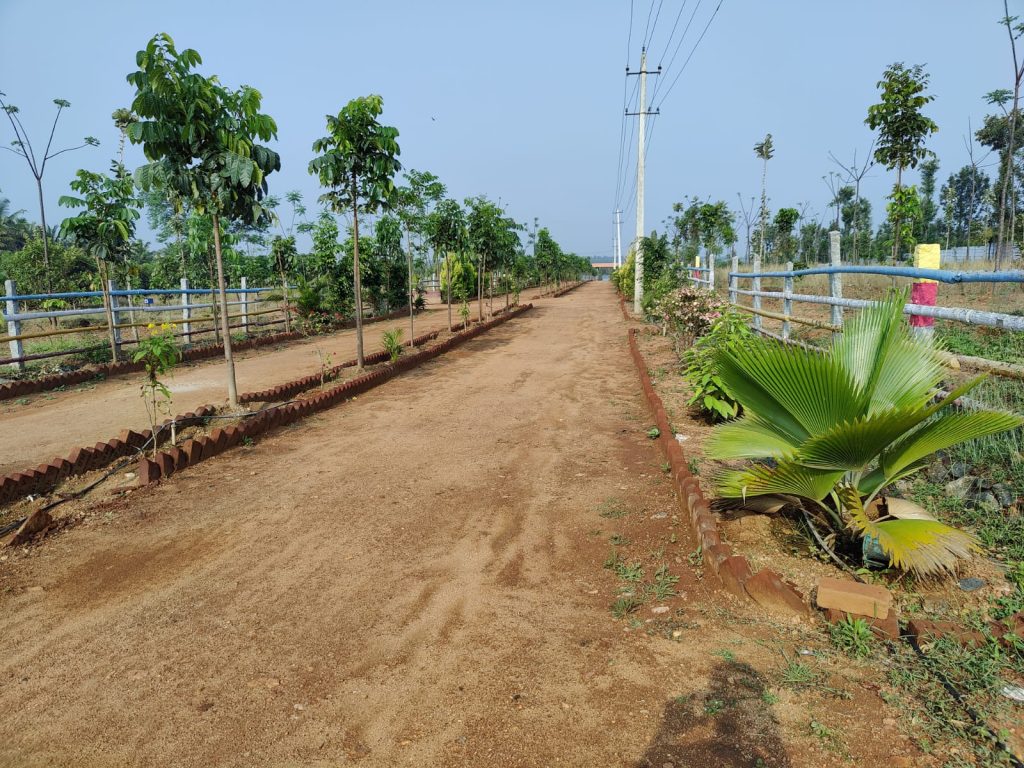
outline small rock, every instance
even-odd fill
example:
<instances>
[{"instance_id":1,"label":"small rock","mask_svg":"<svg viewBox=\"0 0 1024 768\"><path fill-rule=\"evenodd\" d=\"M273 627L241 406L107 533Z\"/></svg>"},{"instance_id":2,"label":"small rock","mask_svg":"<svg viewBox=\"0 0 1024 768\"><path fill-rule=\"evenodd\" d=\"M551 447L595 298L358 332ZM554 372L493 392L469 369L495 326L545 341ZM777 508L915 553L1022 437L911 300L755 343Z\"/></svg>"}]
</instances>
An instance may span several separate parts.
<instances>
[{"instance_id":1,"label":"small rock","mask_svg":"<svg viewBox=\"0 0 1024 768\"><path fill-rule=\"evenodd\" d=\"M991 492L985 491L986 492L972 494L969 498L971 505L979 510L990 513L996 513L1001 510L1001 506L996 498Z\"/></svg>"},{"instance_id":2,"label":"small rock","mask_svg":"<svg viewBox=\"0 0 1024 768\"><path fill-rule=\"evenodd\" d=\"M675 435L675 439L680 443L682 443L688 440L690 438L687 436L682 434L676 433Z\"/></svg>"},{"instance_id":3,"label":"small rock","mask_svg":"<svg viewBox=\"0 0 1024 768\"><path fill-rule=\"evenodd\" d=\"M667 613L670 610L668 606L658 606L651 609L652 613L659 614Z\"/></svg>"},{"instance_id":4,"label":"small rock","mask_svg":"<svg viewBox=\"0 0 1024 768\"><path fill-rule=\"evenodd\" d=\"M941 463L935 463L930 466L926 474L927 478L930 482L938 484L944 482L949 476L949 470Z\"/></svg>"},{"instance_id":5,"label":"small rock","mask_svg":"<svg viewBox=\"0 0 1024 768\"><path fill-rule=\"evenodd\" d=\"M665 519L668 517L667 513L663 512L660 513L656 513L651 516L652 521L653 520L661 519Z\"/></svg>"},{"instance_id":6,"label":"small rock","mask_svg":"<svg viewBox=\"0 0 1024 768\"><path fill-rule=\"evenodd\" d=\"M986 478L979 478L977 485L978 489L981 490L986 491L990 490L993 484L991 480Z\"/></svg>"},{"instance_id":7,"label":"small rock","mask_svg":"<svg viewBox=\"0 0 1024 768\"><path fill-rule=\"evenodd\" d=\"M301 703L297 703L295 704L294 705L294 709L298 711L304 711L305 707Z\"/></svg>"},{"instance_id":8,"label":"small rock","mask_svg":"<svg viewBox=\"0 0 1024 768\"><path fill-rule=\"evenodd\" d=\"M949 468L949 473L952 478L962 478L967 475L968 467L965 462L953 462Z\"/></svg>"},{"instance_id":9,"label":"small rock","mask_svg":"<svg viewBox=\"0 0 1024 768\"><path fill-rule=\"evenodd\" d=\"M974 577L959 579L958 584L961 590L966 591L974 591L984 586L985 584L984 580Z\"/></svg>"},{"instance_id":10,"label":"small rock","mask_svg":"<svg viewBox=\"0 0 1024 768\"><path fill-rule=\"evenodd\" d=\"M966 476L961 476L945 485L944 490L946 495L951 498L964 499L969 495L974 486L976 478L967 474Z\"/></svg>"},{"instance_id":11,"label":"small rock","mask_svg":"<svg viewBox=\"0 0 1024 768\"><path fill-rule=\"evenodd\" d=\"M1009 507L1015 502L1015 495L1007 483L996 483L991 486L990 491L1002 507Z\"/></svg>"},{"instance_id":12,"label":"small rock","mask_svg":"<svg viewBox=\"0 0 1024 768\"><path fill-rule=\"evenodd\" d=\"M129 472L125 473L125 479L128 480L132 480L136 479L137 476L135 472Z\"/></svg>"}]
</instances>

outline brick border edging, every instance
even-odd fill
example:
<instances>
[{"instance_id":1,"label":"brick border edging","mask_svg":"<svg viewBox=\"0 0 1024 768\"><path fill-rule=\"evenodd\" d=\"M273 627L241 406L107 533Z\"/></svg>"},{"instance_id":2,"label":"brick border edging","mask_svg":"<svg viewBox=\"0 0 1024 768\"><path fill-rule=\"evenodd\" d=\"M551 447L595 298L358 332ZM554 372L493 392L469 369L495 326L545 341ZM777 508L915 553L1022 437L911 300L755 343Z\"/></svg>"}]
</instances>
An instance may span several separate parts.
<instances>
[{"instance_id":1,"label":"brick border edging","mask_svg":"<svg viewBox=\"0 0 1024 768\"><path fill-rule=\"evenodd\" d=\"M152 438L152 432L149 428L139 432L129 429L123 429L117 438L74 449L64 458L58 457L35 468L12 473L0 478L0 506L33 494L50 492L65 479L104 467L113 460L133 455L149 443ZM164 422L158 430L157 445L165 442L170 436L169 427L172 421L182 424L202 421L217 412L213 405L204 405L195 411L186 413Z\"/></svg>"},{"instance_id":2,"label":"brick border edging","mask_svg":"<svg viewBox=\"0 0 1024 768\"><path fill-rule=\"evenodd\" d=\"M143 364L126 361L87 366L77 370L30 379L19 380L0 385L0 401L90 381L143 370ZM232 344L233 351L245 351L267 345L306 338L304 334L297 331L290 331L254 336ZM224 348L221 344L199 344L182 351L181 362L192 362L223 354ZM377 317L368 319L364 325L408 316L408 308ZM355 320L350 320L338 326L334 330L348 330L355 327Z\"/></svg>"},{"instance_id":3,"label":"brick border edging","mask_svg":"<svg viewBox=\"0 0 1024 768\"><path fill-rule=\"evenodd\" d=\"M199 463L243 442L277 427L290 424L306 416L326 409L376 387L403 372L416 367L533 308L533 304L526 304L456 334L434 347L403 357L388 366L347 381L304 400L265 409L241 424L212 429L208 436L187 440L180 446L157 452L154 458L140 457L138 464L138 485L143 486L168 477L177 471Z\"/></svg>"},{"instance_id":4,"label":"brick border edging","mask_svg":"<svg viewBox=\"0 0 1024 768\"><path fill-rule=\"evenodd\" d=\"M289 382L262 390L239 394L238 402L265 402L289 398L321 383L321 375L311 374ZM354 357L327 370L324 382L330 381L345 368L355 367L359 362ZM364 364L377 364L388 361L390 356L387 351L381 350L364 357ZM438 337L446 329L438 329L415 337L412 347L419 346ZM515 309L519 305L511 305L491 313L491 319L496 318ZM470 327L477 325L480 321L470 321ZM402 348L410 348L407 343Z\"/></svg>"},{"instance_id":5,"label":"brick border edging","mask_svg":"<svg viewBox=\"0 0 1024 768\"><path fill-rule=\"evenodd\" d=\"M801 593L773 570L765 568L754 574L747 559L734 553L731 546L722 541L717 520L700 486L700 482L689 470L686 456L675 437L662 401L654 389L644 360L636 340L636 328L628 328L627 332L630 352L639 376L643 392L660 434L658 440L667 458L680 509L687 517L700 545L705 563L727 590L738 597L750 599L762 607L808 616L810 610ZM626 315L624 300L620 297L622 312Z\"/></svg>"}]
</instances>

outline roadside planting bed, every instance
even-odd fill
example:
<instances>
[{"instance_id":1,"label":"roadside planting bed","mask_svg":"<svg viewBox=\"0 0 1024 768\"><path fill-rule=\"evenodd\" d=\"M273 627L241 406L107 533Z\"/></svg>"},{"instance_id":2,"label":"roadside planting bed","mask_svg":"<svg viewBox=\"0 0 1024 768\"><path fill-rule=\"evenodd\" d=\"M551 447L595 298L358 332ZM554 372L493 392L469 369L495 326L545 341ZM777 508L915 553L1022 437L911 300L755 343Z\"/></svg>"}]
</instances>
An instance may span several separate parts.
<instances>
[{"instance_id":1,"label":"roadside planting bed","mask_svg":"<svg viewBox=\"0 0 1024 768\"><path fill-rule=\"evenodd\" d=\"M899 698L934 742L967 743L981 754L992 750L992 765L1009 765L1009 753L1024 757L1024 730L1020 728L1019 705L1003 692L997 668L1012 687L1024 685L1024 676L1012 660L1024 636L1024 613L1020 608L1020 595L1005 568L982 556L961 565L958 579L978 579L982 586L966 591L957 580L923 580L906 577L892 581L865 572L860 576L870 583L856 583L809 542L809 534L787 517L734 510L714 513L695 475L711 476L722 465L703 458L700 448L713 428L701 418L692 416L687 402L693 393L679 373L679 359L671 341L648 326L629 328L630 346L680 498L702 546L704 561L731 593L751 598L761 606L807 612L813 595L833 639L843 634L851 619L862 619L872 634L885 641L908 640L891 646L883 674L893 687L885 695ZM752 572L772 573L770 591L756 582ZM901 490L909 494L915 486L909 483ZM630 319L622 300L623 315Z\"/></svg>"},{"instance_id":2,"label":"roadside planting bed","mask_svg":"<svg viewBox=\"0 0 1024 768\"><path fill-rule=\"evenodd\" d=\"M3 527L7 545L21 544L45 531L52 523L47 504L40 504L38 497L57 492L58 499L73 498L82 492L65 491L61 486L71 477L94 473L98 476L86 483L85 490L131 463L122 461L112 469L105 469L115 459L139 456L134 481L136 485L146 485L219 454L235 446L252 442L257 436L348 400L379 385L405 371L420 365L531 309L533 304L526 304L498 313L491 319L457 332L435 344L389 363L384 352L366 357L366 363L378 362L377 368L334 386L322 387L320 375L305 377L269 391L289 394L247 393L239 399L250 402L299 396L297 400L268 406L247 414L220 413L211 405L166 421L157 430L157 446L169 440L172 420L180 425L180 445L156 451L151 458L144 453L153 447L153 436L149 430L138 432L124 430L118 438L90 447L76 448L65 458L58 458L35 469L11 474L0 480L0 505L18 501L9 512L20 525L15 528L11 522ZM417 338L417 345L435 340L440 332L432 332ZM333 369L336 373L355 366L355 361L349 361ZM224 419L223 426L211 426L217 419Z\"/></svg>"}]
</instances>

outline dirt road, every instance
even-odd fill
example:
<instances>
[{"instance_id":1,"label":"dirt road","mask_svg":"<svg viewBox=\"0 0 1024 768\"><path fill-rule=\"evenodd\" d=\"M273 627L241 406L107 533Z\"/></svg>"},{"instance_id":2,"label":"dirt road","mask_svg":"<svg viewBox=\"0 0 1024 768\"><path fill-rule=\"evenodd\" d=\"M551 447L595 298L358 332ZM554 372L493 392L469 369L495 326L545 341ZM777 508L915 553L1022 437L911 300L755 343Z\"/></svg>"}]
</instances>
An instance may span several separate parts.
<instances>
[{"instance_id":1,"label":"dirt road","mask_svg":"<svg viewBox=\"0 0 1024 768\"><path fill-rule=\"evenodd\" d=\"M0 402L0 475L36 466L67 454L73 448L113 438L124 428L146 429L149 425L144 404L140 396L140 373L78 386L69 391L46 392L20 399ZM236 375L239 392L257 391L285 381L314 373L321 369L321 352L334 365L355 358L355 330L347 330L269 349L250 350L236 355ZM222 356L178 367L166 380L173 394L173 413L182 414L207 404L220 404L226 401L225 365ZM409 321L405 318L366 325L364 331L367 353L381 349L380 338L384 331L395 327L402 328L407 341ZM447 308L432 306L416 318L416 335L447 326ZM476 317L476 301L471 304L472 318ZM458 325L459 319L456 306L453 320ZM494 308L503 305L496 298Z\"/></svg>"},{"instance_id":2,"label":"dirt road","mask_svg":"<svg viewBox=\"0 0 1024 768\"><path fill-rule=\"evenodd\" d=\"M684 766L820 766L838 761L840 747L863 765L895 765L889 750L900 735L881 722L886 711L874 692L858 686L849 662L837 660L831 685L850 687L850 701L800 696L774 686L784 650L822 645L808 625L751 616L706 587L686 556L694 549L660 465L625 342L623 323L609 285L594 284L546 304L439 359L337 408L125 497L95 497L60 509L83 520L0 563L0 765L5 766ZM663 564L679 595L652 599L618 622L608 609L624 587L640 596L640 582L625 585L602 566L612 546L641 568L645 584ZM807 728L812 717L836 730L839 747L826 745Z\"/></svg>"}]
</instances>

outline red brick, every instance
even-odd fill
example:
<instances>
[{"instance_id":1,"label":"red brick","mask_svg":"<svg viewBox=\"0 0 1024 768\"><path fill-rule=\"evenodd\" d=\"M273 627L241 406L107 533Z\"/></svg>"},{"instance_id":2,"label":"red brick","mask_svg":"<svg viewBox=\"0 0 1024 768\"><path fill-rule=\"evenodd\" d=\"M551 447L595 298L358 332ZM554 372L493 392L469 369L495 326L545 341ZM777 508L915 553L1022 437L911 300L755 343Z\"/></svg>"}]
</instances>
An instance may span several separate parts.
<instances>
[{"instance_id":1,"label":"red brick","mask_svg":"<svg viewBox=\"0 0 1024 768\"><path fill-rule=\"evenodd\" d=\"M818 607L824 609L832 608L842 612L885 619L888 615L892 604L892 597L888 590L881 586L858 583L850 580L823 577L818 581L816 600Z\"/></svg>"},{"instance_id":2,"label":"red brick","mask_svg":"<svg viewBox=\"0 0 1024 768\"><path fill-rule=\"evenodd\" d=\"M161 451L156 454L155 461L159 468L161 477L169 477L175 470L175 459L166 451Z\"/></svg>"},{"instance_id":3,"label":"red brick","mask_svg":"<svg viewBox=\"0 0 1024 768\"><path fill-rule=\"evenodd\" d=\"M226 446L231 447L239 444L242 440L242 433L236 425L228 425L223 430L226 440Z\"/></svg>"},{"instance_id":4,"label":"red brick","mask_svg":"<svg viewBox=\"0 0 1024 768\"><path fill-rule=\"evenodd\" d=\"M140 449L144 444L146 439L142 434L130 429L123 429L117 438L127 445L134 449Z\"/></svg>"},{"instance_id":5,"label":"red brick","mask_svg":"<svg viewBox=\"0 0 1024 768\"><path fill-rule=\"evenodd\" d=\"M60 458L56 458L50 463L58 468L58 480L62 480L70 476L74 473L74 465L66 459Z\"/></svg>"},{"instance_id":6,"label":"red brick","mask_svg":"<svg viewBox=\"0 0 1024 768\"><path fill-rule=\"evenodd\" d=\"M40 508L31 513L17 530L0 540L0 545L9 546L19 546L27 543L36 535L46 530L53 522L52 516Z\"/></svg>"},{"instance_id":7,"label":"red brick","mask_svg":"<svg viewBox=\"0 0 1024 768\"><path fill-rule=\"evenodd\" d=\"M775 612L790 614L804 615L808 614L808 609L801 596L794 590L782 581L781 576L769 569L763 569L747 581L744 586L747 593L753 600L761 606Z\"/></svg>"},{"instance_id":8,"label":"red brick","mask_svg":"<svg viewBox=\"0 0 1024 768\"><path fill-rule=\"evenodd\" d=\"M188 456L178 447L171 447L165 451L170 457L173 463L174 471L177 471L183 469L188 466Z\"/></svg>"},{"instance_id":9,"label":"red brick","mask_svg":"<svg viewBox=\"0 0 1024 768\"><path fill-rule=\"evenodd\" d=\"M140 486L152 483L160 479L160 467L156 462L146 457L140 457L137 468L138 482Z\"/></svg>"},{"instance_id":10,"label":"red brick","mask_svg":"<svg viewBox=\"0 0 1024 768\"><path fill-rule=\"evenodd\" d=\"M189 439L184 442L181 447L181 451L185 455L187 464L190 466L197 464L203 459L203 445L193 439Z\"/></svg>"},{"instance_id":11,"label":"red brick","mask_svg":"<svg viewBox=\"0 0 1024 768\"><path fill-rule=\"evenodd\" d=\"M745 557L733 555L724 559L719 567L718 574L725 587L736 596L746 597L745 584L753 575L748 562Z\"/></svg>"},{"instance_id":12,"label":"red brick","mask_svg":"<svg viewBox=\"0 0 1024 768\"><path fill-rule=\"evenodd\" d=\"M705 563L717 574L718 574L723 562L732 555L732 550L728 545L722 544L718 544L702 550Z\"/></svg>"},{"instance_id":13,"label":"red brick","mask_svg":"<svg viewBox=\"0 0 1024 768\"><path fill-rule=\"evenodd\" d=\"M227 436L222 428L216 427L211 430L209 434L209 440L214 444L214 452L218 454L224 451L228 446Z\"/></svg>"}]
</instances>

